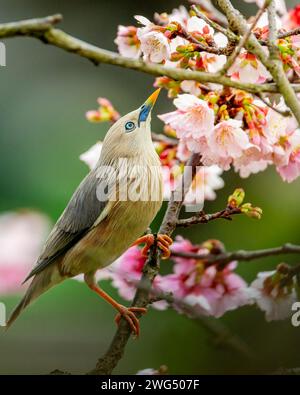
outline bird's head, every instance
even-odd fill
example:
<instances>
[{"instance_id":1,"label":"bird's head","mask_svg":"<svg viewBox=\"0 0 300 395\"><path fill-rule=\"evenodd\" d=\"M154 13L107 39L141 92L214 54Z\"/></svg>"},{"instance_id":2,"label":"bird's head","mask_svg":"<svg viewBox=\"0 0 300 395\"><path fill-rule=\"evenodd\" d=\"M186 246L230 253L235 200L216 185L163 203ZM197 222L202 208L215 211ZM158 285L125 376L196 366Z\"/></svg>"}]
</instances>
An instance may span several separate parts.
<instances>
[{"instance_id":1,"label":"bird's head","mask_svg":"<svg viewBox=\"0 0 300 395\"><path fill-rule=\"evenodd\" d=\"M117 158L127 158L147 154L147 152L153 152L154 148L151 137L151 112L154 105L160 92L160 88L151 94L141 107L123 116L116 122L112 126L107 133L104 140L101 155L103 161L107 163Z\"/></svg>"}]
</instances>

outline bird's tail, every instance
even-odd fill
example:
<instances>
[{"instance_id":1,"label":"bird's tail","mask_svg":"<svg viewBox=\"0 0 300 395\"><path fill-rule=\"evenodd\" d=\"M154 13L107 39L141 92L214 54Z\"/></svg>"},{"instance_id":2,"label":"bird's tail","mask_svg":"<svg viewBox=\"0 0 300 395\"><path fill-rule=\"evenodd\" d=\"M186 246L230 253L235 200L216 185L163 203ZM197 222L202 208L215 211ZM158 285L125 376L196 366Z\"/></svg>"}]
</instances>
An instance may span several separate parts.
<instances>
[{"instance_id":1,"label":"bird's tail","mask_svg":"<svg viewBox=\"0 0 300 395\"><path fill-rule=\"evenodd\" d=\"M49 289L63 280L63 278L60 274L56 266L57 265L51 265L35 276L32 281L23 298L22 299L13 311L11 315L6 324L6 329L8 329L26 307L31 303L38 297Z\"/></svg>"}]
</instances>

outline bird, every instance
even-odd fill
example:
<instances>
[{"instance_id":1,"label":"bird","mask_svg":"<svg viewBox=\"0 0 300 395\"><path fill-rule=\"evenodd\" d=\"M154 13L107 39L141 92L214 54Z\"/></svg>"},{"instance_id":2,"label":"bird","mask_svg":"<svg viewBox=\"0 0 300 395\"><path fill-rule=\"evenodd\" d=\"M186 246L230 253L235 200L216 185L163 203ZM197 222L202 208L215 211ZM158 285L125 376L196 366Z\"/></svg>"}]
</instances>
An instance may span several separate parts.
<instances>
[{"instance_id":1,"label":"bird","mask_svg":"<svg viewBox=\"0 0 300 395\"><path fill-rule=\"evenodd\" d=\"M83 274L84 280L88 287L109 303L117 310L116 324L123 318L127 321L133 334L137 337L140 332L139 320L135 313L145 314L147 310L141 307L126 307L115 300L100 288L95 278L96 271L110 265L132 245L145 244L140 253L146 257L154 242L162 253L162 259L169 257L172 240L168 235L160 234L156 235L146 232L161 206L163 198L163 186L160 160L151 137L151 112L161 90L157 89L149 97L141 107L123 116L112 125L105 136L100 156L95 168L90 171L77 188L49 235L34 267L24 281L32 280L24 296L14 310L7 322L7 329L28 305L51 288L67 279Z\"/></svg>"}]
</instances>

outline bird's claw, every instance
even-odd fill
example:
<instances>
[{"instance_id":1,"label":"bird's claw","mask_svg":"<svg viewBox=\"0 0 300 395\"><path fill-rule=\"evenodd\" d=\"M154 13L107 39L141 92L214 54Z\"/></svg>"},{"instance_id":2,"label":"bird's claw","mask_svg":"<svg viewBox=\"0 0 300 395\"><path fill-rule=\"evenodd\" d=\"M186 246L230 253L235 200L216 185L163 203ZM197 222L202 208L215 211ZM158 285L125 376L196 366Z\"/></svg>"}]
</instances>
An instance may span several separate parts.
<instances>
[{"instance_id":1,"label":"bird's claw","mask_svg":"<svg viewBox=\"0 0 300 395\"><path fill-rule=\"evenodd\" d=\"M173 241L168 235L164 234L159 234L156 236L156 240L158 248L162 251L162 259L168 259L171 253L170 249L170 245L174 242ZM132 245L136 245L140 244L145 243L145 246L142 248L141 253L143 257L147 257L148 253L149 250L154 243L155 241L155 236L152 234L148 234L136 240L136 242Z\"/></svg>"},{"instance_id":2,"label":"bird's claw","mask_svg":"<svg viewBox=\"0 0 300 395\"><path fill-rule=\"evenodd\" d=\"M120 305L119 309L119 313L116 315L115 320L116 324L119 325L121 318L124 318L128 323L130 327L133 334L137 337L139 336L140 332L140 325L139 320L136 316L135 313L145 314L148 310L146 308L138 307L130 307L128 308L124 306Z\"/></svg>"}]
</instances>

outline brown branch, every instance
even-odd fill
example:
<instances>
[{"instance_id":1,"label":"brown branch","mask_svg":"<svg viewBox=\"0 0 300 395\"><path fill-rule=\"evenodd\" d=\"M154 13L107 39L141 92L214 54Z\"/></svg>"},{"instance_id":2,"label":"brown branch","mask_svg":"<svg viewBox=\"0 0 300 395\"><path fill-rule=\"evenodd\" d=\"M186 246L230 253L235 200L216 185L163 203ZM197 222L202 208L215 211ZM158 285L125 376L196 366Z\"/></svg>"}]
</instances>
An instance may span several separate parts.
<instances>
[{"instance_id":1,"label":"brown branch","mask_svg":"<svg viewBox=\"0 0 300 395\"><path fill-rule=\"evenodd\" d=\"M209 53L220 55L224 54L225 55L229 55L232 51L231 49L226 47L224 48L219 48L215 46L213 46L207 45L202 43L185 30L182 26L180 32L178 32L178 36L179 36L189 41L194 44L195 44L194 49L194 50L199 52L203 51Z\"/></svg>"},{"instance_id":2,"label":"brown branch","mask_svg":"<svg viewBox=\"0 0 300 395\"><path fill-rule=\"evenodd\" d=\"M232 220L231 216L233 215L240 214L242 213L240 209L239 208L235 208L228 206L223 210L210 214L205 214L203 211L196 215L192 217L185 219L179 219L177 222L177 227L188 227L194 225L203 223L207 223L214 220L219 219Z\"/></svg>"},{"instance_id":3,"label":"brown branch","mask_svg":"<svg viewBox=\"0 0 300 395\"><path fill-rule=\"evenodd\" d=\"M160 133L156 133L152 132L151 134L152 138L153 141L160 142L164 142L170 145L178 146L178 140L175 138L170 137L166 135Z\"/></svg>"},{"instance_id":4,"label":"brown branch","mask_svg":"<svg viewBox=\"0 0 300 395\"><path fill-rule=\"evenodd\" d=\"M286 32L279 33L277 36L277 38L282 39L280 38L285 38L291 36L297 35L300 34L300 27L298 27L296 28Z\"/></svg>"},{"instance_id":5,"label":"brown branch","mask_svg":"<svg viewBox=\"0 0 300 395\"><path fill-rule=\"evenodd\" d=\"M48 17L15 22L4 24L0 24L0 39L17 36L28 36L37 38L46 43L57 47L85 58L97 65L101 63L109 64L138 71L157 76L166 76L178 81L185 80L194 80L201 83L215 83L253 93L269 92L274 93L278 92L276 85L271 83L258 85L259 84L241 83L237 81L233 81L228 77L217 74L162 66L162 65L143 62L144 61L124 57L114 52L99 48L76 38L68 34L61 30L52 28L52 24L60 20L62 17L57 15ZM291 84L291 88L300 93L300 84Z\"/></svg>"},{"instance_id":6,"label":"brown branch","mask_svg":"<svg viewBox=\"0 0 300 395\"><path fill-rule=\"evenodd\" d=\"M286 254L300 254L300 245L295 245L287 243L282 246L271 248L252 251L242 250L231 252L226 252L218 254L204 254L176 252L172 251L172 256L176 256L194 259L200 260L204 260L208 264L215 264L224 265L230 262L235 260L240 261L250 261L262 258Z\"/></svg>"}]
</instances>

